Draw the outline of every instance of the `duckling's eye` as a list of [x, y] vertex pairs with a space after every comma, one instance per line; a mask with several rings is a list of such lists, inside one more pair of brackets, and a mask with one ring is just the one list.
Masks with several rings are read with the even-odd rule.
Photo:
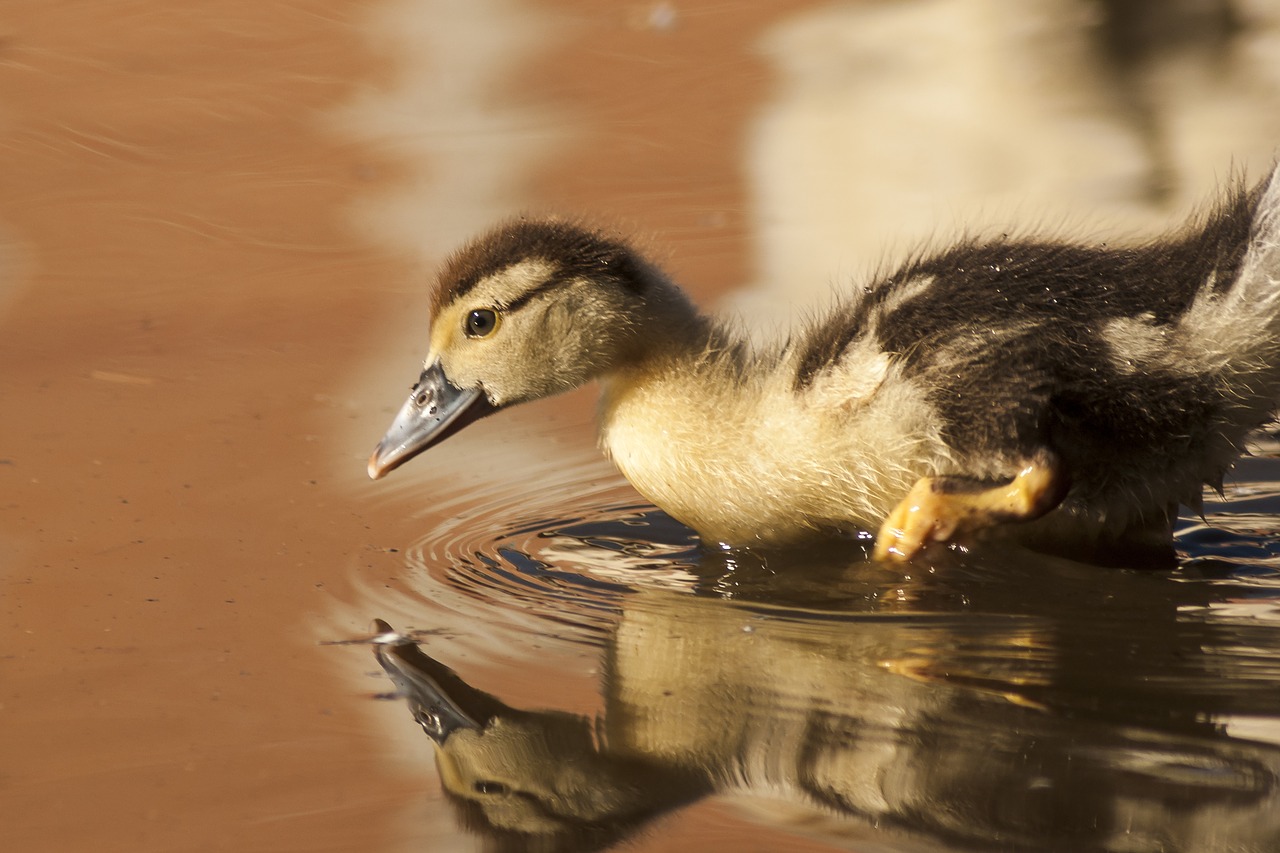
[[487, 337], [495, 331], [499, 324], [499, 315], [492, 309], [477, 309], [471, 311], [467, 316], [465, 323], [465, 333], [468, 337], [477, 338]]
[[478, 781], [472, 786], [476, 793], [487, 795], [501, 795], [506, 793], [510, 790], [502, 783], [490, 781]]

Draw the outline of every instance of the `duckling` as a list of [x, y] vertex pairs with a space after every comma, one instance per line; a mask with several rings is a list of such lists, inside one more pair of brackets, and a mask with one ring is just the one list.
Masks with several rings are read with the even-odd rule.
[[1203, 484], [1218, 488], [1250, 433], [1275, 417], [1280, 386], [1280, 173], [1249, 189], [1238, 182], [1211, 211], [1168, 238], [1124, 248], [1034, 239], [970, 240], [910, 259], [895, 271], [843, 296], [833, 309], [774, 346], [752, 345], [734, 327], [700, 313], [672, 280], [621, 238], [574, 222], [549, 219], [512, 219], [458, 251], [444, 264], [434, 291], [428, 353], [421, 376], [367, 465], [374, 480], [492, 412], [599, 381], [600, 444], [637, 491], [709, 542], [738, 547], [780, 546], [820, 537], [876, 530], [874, 557], [906, 562], [934, 543], [1004, 540], [1080, 559], [1119, 565], [1173, 560], [1171, 530], [1179, 504], [1199, 508]]

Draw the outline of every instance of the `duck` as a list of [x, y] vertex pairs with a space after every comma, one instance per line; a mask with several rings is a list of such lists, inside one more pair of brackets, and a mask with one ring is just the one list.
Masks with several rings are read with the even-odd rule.
[[873, 560], [911, 562], [931, 548], [1002, 542], [1106, 565], [1164, 564], [1176, 559], [1171, 532], [1180, 505], [1199, 511], [1205, 485], [1217, 489], [1254, 432], [1275, 418], [1280, 394], [1280, 166], [1254, 187], [1237, 177], [1205, 211], [1158, 240], [1122, 245], [1030, 237], [968, 238], [939, 249], [916, 252], [894, 269], [841, 292], [830, 307], [769, 344], [752, 341], [733, 322], [702, 312], [666, 273], [621, 235], [571, 219], [526, 216], [509, 219], [455, 251], [441, 267], [432, 293], [426, 357], [419, 377], [367, 464], [375, 480], [481, 419], [509, 407], [599, 383], [599, 445], [640, 494], [715, 547], [768, 549], [839, 537], [874, 540]]

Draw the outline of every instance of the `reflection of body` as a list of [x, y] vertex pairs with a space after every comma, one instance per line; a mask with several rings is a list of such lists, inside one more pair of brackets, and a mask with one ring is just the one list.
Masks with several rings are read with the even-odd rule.
[[909, 559], [933, 541], [949, 541], [975, 532], [1018, 539], [1044, 549], [1115, 563], [1172, 559], [1171, 526], [1179, 502], [1196, 507], [1204, 483], [1218, 484], [1251, 430], [1270, 420], [1280, 396], [1280, 170], [1253, 191], [1237, 190], [1186, 234], [1134, 249], [1011, 240], [966, 243], [913, 261], [864, 289], [774, 352], [753, 352], [730, 331], [698, 313], [676, 286], [625, 244], [609, 236], [563, 222], [511, 221], [460, 251], [443, 270], [436, 288], [427, 367], [368, 466], [374, 478], [498, 408], [566, 391], [596, 378], [603, 384], [602, 440], [621, 470], [642, 494], [709, 540], [736, 545], [775, 545], [854, 527], [879, 527], [878, 557]]
[[[1099, 670], [1107, 640], [1090, 634], [1060, 636], [1047, 616], [1000, 614], [1002, 602], [1026, 601], [1027, 589], [1002, 583], [977, 591], [980, 617], [892, 618], [892, 612], [830, 621], [674, 593], [639, 593], [626, 599], [625, 613], [607, 649], [604, 717], [595, 723], [559, 712], [521, 712], [473, 689], [400, 635], [383, 635], [377, 656], [402, 689], [427, 733], [437, 742], [441, 780], [474, 829], [510, 841], [513, 849], [589, 849], [606, 847], [650, 819], [711, 793], [768, 800], [772, 814], [804, 831], [867, 840], [879, 828], [878, 843], [906, 833], [911, 850], [928, 841], [1000, 850], [1269, 851], [1280, 849], [1280, 757], [1274, 750], [1224, 738], [1212, 719], [1217, 712], [1259, 713], [1276, 698], [1272, 687], [1256, 708], [1203, 698], [1197, 678], [1214, 685], [1224, 673], [1199, 671], [1205, 660], [1189, 653], [1214, 639], [1177, 622], [1177, 607], [1152, 595], [1154, 579], [1136, 576], [1113, 607], [1150, 619], [1150, 631], [1129, 637], [1134, 652]], [[1187, 683], [1187, 695], [1149, 688], [1157, 671], [1170, 684]], [[907, 597], [935, 594], [909, 587]]]

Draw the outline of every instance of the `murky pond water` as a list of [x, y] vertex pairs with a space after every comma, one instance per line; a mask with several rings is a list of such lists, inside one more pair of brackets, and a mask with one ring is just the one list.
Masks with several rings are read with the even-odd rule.
[[1117, 2], [965, 0], [590, 3], [585, 0], [292, 0], [286, 3], [11, 0], [0, 17], [0, 726], [0, 838], [21, 850], [797, 850], [1280, 850], [1280, 460], [1270, 442], [1178, 537], [1183, 561], [1175, 572], [1107, 571], [1006, 550], [952, 551], [906, 569], [873, 565], [857, 536], [814, 551], [771, 553], [713, 551], [640, 499], [594, 451], [590, 391], [491, 417], [378, 484], [365, 480], [363, 463], [423, 353], [427, 270], [471, 233], [516, 210], [553, 210], [600, 218], [634, 233], [695, 297], [767, 332], [882, 261], [960, 228], [1053, 229], [1095, 239], [1148, 234], [1178, 221], [1235, 167], [1261, 175], [1280, 140], [1280, 18], [1268, 2], [1181, 0], [1160, 16], [1133, 17]]
[[[381, 626], [375, 652], [436, 752], [434, 764], [448, 809], [475, 837], [523, 849], [595, 850], [638, 834], [661, 839], [664, 818], [708, 797], [732, 803], [749, 821], [837, 844], [871, 844], [873, 849], [1270, 850], [1280, 839], [1280, 459], [1259, 457], [1205, 520], [1185, 519], [1178, 539], [1184, 565], [1175, 572], [1109, 571], [1025, 553], [957, 550], [905, 569], [867, 563], [864, 540], [775, 554], [700, 549], [692, 532], [585, 471], [531, 497], [495, 487], [490, 505], [510, 526], [492, 527], [493, 515], [427, 529], [406, 555], [409, 593], [395, 596], [402, 613], [431, 613], [429, 622]], [[588, 715], [542, 691], [533, 703], [504, 695], [501, 678], [476, 688], [463, 652], [482, 638], [488, 665], [589, 648], [603, 705]]]

